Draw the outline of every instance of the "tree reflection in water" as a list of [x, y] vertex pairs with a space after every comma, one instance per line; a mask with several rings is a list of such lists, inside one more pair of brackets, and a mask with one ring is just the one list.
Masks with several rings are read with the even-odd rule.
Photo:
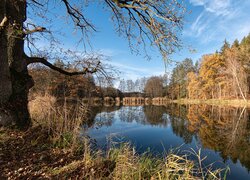
[[145, 124], [156, 125], [160, 126], [165, 127], [168, 125], [168, 119], [166, 115], [166, 110], [164, 106], [144, 106], [143, 111], [144, 109], [145, 118], [145, 122], [144, 122]]
[[[193, 138], [193, 137], [199, 140], [203, 148], [207, 148], [219, 152], [221, 156], [224, 160], [231, 159], [235, 163], [239, 160], [242, 164], [250, 170], [250, 118], [249, 109], [245, 108], [222, 107], [203, 105], [185, 105], [169, 104], [164, 106], [154, 106], [134, 107], [130, 106], [119, 108], [121, 107], [110, 107], [98, 110], [99, 114], [97, 115], [93, 124], [97, 124], [109, 126], [118, 118], [120, 121], [130, 123], [135, 122], [142, 125], [150, 125], [153, 127], [160, 127], [164, 128], [168, 126], [171, 126], [173, 133], [183, 139], [186, 144], [191, 143]], [[101, 111], [105, 110], [105, 112]]]
[[89, 110], [92, 115], [91, 118], [92, 123], [87, 125], [89, 126], [87, 127], [93, 127], [95, 125], [96, 127], [100, 127], [105, 125], [106, 126], [112, 126], [113, 122], [115, 121], [115, 117], [116, 111], [118, 111], [120, 108], [120, 106], [99, 106], [95, 107], [91, 106]]
[[168, 119], [166, 115], [166, 111], [165, 107], [161, 106], [146, 106], [140, 107], [126, 106], [119, 110], [119, 119], [124, 122], [136, 122], [145, 125], [149, 124], [150, 125], [154, 125], [164, 127], [166, 127], [168, 123]]
[[249, 110], [245, 108], [237, 108], [223, 107], [191, 105], [188, 110], [188, 114], [187, 115], [189, 124], [188, 128], [190, 132], [196, 132], [202, 143], [203, 147], [211, 149], [220, 152], [221, 156], [226, 161], [229, 157], [235, 164], [239, 160], [246, 167], [250, 170], [250, 121]]
[[169, 114], [169, 118], [173, 132], [178, 136], [182, 138], [186, 144], [192, 142], [192, 138], [194, 134], [187, 129], [188, 123], [188, 122], [186, 119], [187, 110], [187, 106], [181, 106], [177, 104], [169, 104], [165, 106], [165, 111]]

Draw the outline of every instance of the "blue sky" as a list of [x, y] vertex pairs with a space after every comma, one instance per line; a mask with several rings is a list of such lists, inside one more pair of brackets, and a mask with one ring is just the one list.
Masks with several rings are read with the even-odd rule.
[[[199, 60], [203, 54], [212, 53], [220, 49], [224, 40], [227, 39], [231, 44], [236, 38], [240, 40], [250, 32], [250, 0], [185, 0], [187, 10], [192, 13], [187, 13], [184, 22], [184, 27], [181, 38], [183, 45], [182, 50], [170, 56], [174, 61], [180, 61], [186, 58], [191, 58], [195, 61]], [[92, 47], [91, 51], [102, 53], [109, 57], [111, 64], [122, 72], [120, 76], [125, 79], [130, 79], [134, 80], [143, 76], [162, 75], [165, 71], [164, 62], [156, 49], [150, 48], [148, 52], [152, 55], [152, 59], [149, 61], [145, 59], [143, 54], [139, 55], [132, 54], [128, 46], [128, 41], [114, 32], [114, 26], [111, 21], [109, 12], [103, 9], [102, 4], [89, 3], [89, 7], [84, 12], [88, 18], [93, 22], [98, 32], [94, 33], [90, 36], [90, 40]], [[82, 46], [76, 46], [76, 40], [80, 38], [78, 33], [72, 30], [72, 24], [67, 17], [65, 22], [65, 17], [61, 11], [66, 11], [62, 5], [58, 6], [55, 1], [55, 10], [50, 10], [49, 15], [55, 19], [53, 23], [30, 17], [30, 21], [36, 22], [36, 24], [41, 24], [45, 26], [49, 24], [52, 31], [57, 32], [62, 32], [63, 34], [57, 34], [56, 36], [62, 43], [62, 47], [74, 50], [81, 51], [83, 50]], [[170, 71], [174, 64], [169, 64], [167, 71]], [[46, 46], [46, 42], [40, 41], [40, 46]], [[191, 49], [195, 49], [195, 53], [189, 50]]]

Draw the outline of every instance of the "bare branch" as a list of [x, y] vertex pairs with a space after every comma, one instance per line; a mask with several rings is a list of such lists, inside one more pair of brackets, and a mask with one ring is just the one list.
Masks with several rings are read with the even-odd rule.
[[132, 43], [137, 41], [137, 45], [143, 43], [143, 47], [146, 54], [147, 54], [145, 46], [150, 43], [151, 45], [155, 45], [159, 50], [165, 60], [167, 60], [167, 56], [172, 53], [181, 46], [180, 41], [178, 38], [180, 31], [182, 28], [182, 21], [184, 14], [186, 11], [185, 9], [179, 1], [171, 0], [161, 0], [157, 1], [145, 0], [141, 1], [137, 0], [105, 0], [107, 5], [112, 11], [115, 17], [116, 22], [118, 26], [118, 32], [123, 32], [126, 36], [129, 41], [130, 46], [132, 50], [139, 50]]
[[2, 19], [2, 20], [0, 24], [0, 28], [3, 28], [6, 24], [8, 20], [6, 16]]
[[33, 2], [37, 5], [40, 6], [44, 6], [44, 5], [40, 3], [35, 0], [30, 0]]
[[69, 14], [76, 26], [80, 27], [81, 29], [87, 31], [89, 27], [91, 30], [96, 31], [95, 27], [92, 25], [78, 9], [73, 7], [68, 1], [69, 0], [62, 0], [63, 4], [64, 3], [67, 10], [68, 15]]
[[[155, 46], [159, 51], [166, 62], [168, 59], [168, 55], [174, 52], [182, 46], [181, 42], [179, 38], [183, 25], [183, 18], [186, 12], [186, 8], [184, 6], [184, 0], [159, 0], [155, 1], [151, 0], [105, 0], [99, 2], [112, 12], [112, 19], [116, 27], [118, 34], [127, 38], [131, 51], [140, 54], [141, 48], [150, 60], [150, 56], [147, 51], [149, 46]], [[93, 31], [97, 32], [94, 26], [84, 13], [83, 4], [93, 2], [86, 0], [80, 1], [61, 0], [60, 2], [64, 5], [66, 13], [71, 19], [75, 26], [76, 30], [80, 30], [82, 34], [80, 41], [84, 43], [84, 48], [86, 49], [85, 45], [86, 40], [91, 47], [89, 40], [89, 36]], [[36, 2], [41, 2], [37, 0], [29, 0], [39, 6]]]
[[26, 58], [27, 64], [28, 65], [34, 63], [41, 63], [50, 68], [56, 71], [57, 71], [62, 74], [69, 76], [79, 75], [83, 75], [88, 73], [92, 74], [97, 72], [98, 68], [100, 65], [100, 60], [97, 64], [96, 67], [92, 68], [87, 67], [83, 68], [83, 70], [82, 71], [78, 71], [70, 72], [55, 66], [49, 62], [44, 58], [38, 57], [28, 57]]
[[27, 34], [31, 34], [37, 32], [46, 32], [47, 31], [46, 28], [38, 26], [39, 27], [35, 27], [35, 28], [31, 30], [27, 29], [24, 31], [24, 34], [29, 35]]

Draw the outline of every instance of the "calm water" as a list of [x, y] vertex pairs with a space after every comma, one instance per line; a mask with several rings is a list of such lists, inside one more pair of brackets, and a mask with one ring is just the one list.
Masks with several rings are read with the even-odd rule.
[[239, 108], [223, 108], [201, 105], [180, 106], [174, 104], [166, 106], [149, 106], [131, 107], [127, 106], [119, 107], [105, 107], [96, 109], [96, 114], [90, 122], [84, 127], [84, 131], [92, 138], [96, 140], [96, 144], [97, 148], [105, 149], [110, 145], [110, 140], [117, 142], [121, 142], [128, 141], [135, 146], [138, 153], [141, 153], [149, 149], [156, 154], [162, 154], [172, 148], [177, 148], [190, 151], [192, 147], [194, 150], [202, 149], [202, 157], [208, 156], [203, 163], [204, 166], [213, 163], [213, 168], [221, 168], [230, 167], [230, 172], [227, 179], [250, 179], [250, 113], [249, 109]]

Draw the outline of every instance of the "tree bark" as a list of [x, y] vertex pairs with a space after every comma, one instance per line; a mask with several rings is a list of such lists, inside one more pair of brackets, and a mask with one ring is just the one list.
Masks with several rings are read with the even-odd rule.
[[1, 27], [1, 34], [0, 38], [1, 43], [0, 56], [0, 91], [0, 125], [9, 125], [14, 124], [21, 128], [26, 128], [31, 124], [30, 117], [28, 109], [28, 93], [33, 84], [31, 76], [29, 76], [25, 59], [24, 46], [24, 41], [23, 24], [26, 19], [26, 0], [3, 0], [5, 1], [0, 3], [0, 20], [7, 16], [7, 22], [6, 26]]
[[246, 98], [245, 97], [240, 84], [239, 81], [237, 74], [235, 72], [235, 77], [237, 85], [240, 91], [241, 95], [245, 102], [247, 102]]
[[[1, 84], [0, 89], [0, 102], [1, 104], [6, 102], [9, 98], [12, 92], [11, 79], [10, 75], [10, 71], [8, 63], [7, 54], [7, 39], [6, 32], [3, 30], [5, 26], [4, 22], [3, 24], [1, 23], [2, 25], [0, 28], [0, 41], [1, 39], [0, 48], [0, 80]], [[1, 22], [4, 20], [5, 16], [5, 10], [6, 8], [5, 3], [0, 3], [0, 22]]]

